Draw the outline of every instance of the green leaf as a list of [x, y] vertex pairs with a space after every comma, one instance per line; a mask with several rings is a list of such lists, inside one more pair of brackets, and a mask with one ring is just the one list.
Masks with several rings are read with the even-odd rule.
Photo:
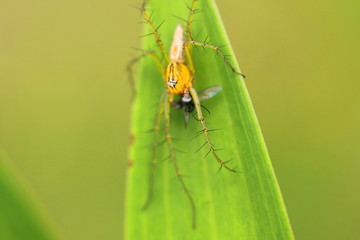
[[[192, 139], [196, 132], [202, 129], [201, 124], [196, 119], [190, 118], [189, 125], [185, 130], [182, 111], [171, 108], [171, 135], [177, 139], [174, 143], [176, 148], [187, 153], [176, 152], [182, 174], [190, 177], [184, 179], [197, 206], [197, 228], [192, 229], [190, 204], [178, 180], [172, 163], [166, 159], [169, 154], [165, 143], [159, 146], [157, 156], [158, 161], [155, 173], [153, 198], [148, 208], [143, 212], [142, 207], [147, 197], [150, 164], [152, 153], [153, 132], [149, 132], [153, 127], [159, 101], [165, 86], [164, 81], [151, 57], [145, 57], [140, 63], [137, 79], [137, 93], [133, 108], [132, 144], [130, 152], [127, 195], [126, 240], [145, 239], [230, 239], [294, 239], [287, 214], [268, 154], [244, 81], [240, 76], [232, 72], [221, 57], [211, 50], [193, 46], [192, 50], [195, 69], [195, 87], [198, 91], [216, 85], [221, 85], [224, 89], [212, 99], [202, 101], [203, 105], [210, 110], [211, 114], [204, 113], [209, 128], [221, 130], [212, 132], [210, 136], [216, 148], [224, 148], [217, 153], [224, 161], [231, 160], [228, 165], [237, 169], [239, 173], [235, 174], [223, 169], [220, 174], [216, 174], [220, 166], [212, 155], [205, 156], [208, 151], [206, 147], [196, 152], [206, 140], [203, 135]], [[229, 43], [214, 2], [210, 0], [199, 0], [197, 7], [200, 11], [195, 15], [192, 30], [195, 40], [202, 42], [208, 36], [211, 44], [219, 46]], [[166, 19], [159, 30], [166, 49], [169, 49], [175, 27], [180, 20], [176, 16], [187, 19], [189, 12], [183, 1], [151, 0], [146, 8], [153, 13], [152, 17], [156, 26]], [[144, 37], [143, 48], [154, 50], [160, 55], [153, 36]], [[227, 54], [234, 55], [229, 45], [222, 50]], [[236, 59], [231, 57], [230, 61], [237, 67]], [[145, 34], [150, 31], [147, 27]]]
[[39, 209], [31, 198], [29, 192], [21, 181], [19, 176], [15, 175], [16, 171], [9, 167], [9, 166], [0, 155], [0, 239], [13, 240], [44, 240], [57, 239], [53, 233], [49, 224], [42, 215], [38, 209]]

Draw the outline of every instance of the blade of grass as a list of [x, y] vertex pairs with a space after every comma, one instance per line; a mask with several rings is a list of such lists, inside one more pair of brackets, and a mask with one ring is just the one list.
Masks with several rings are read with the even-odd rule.
[[[153, 200], [146, 211], [140, 211], [146, 198], [151, 154], [152, 133], [146, 133], [152, 128], [158, 102], [165, 85], [151, 58], [146, 58], [140, 63], [137, 86], [138, 93], [134, 104], [132, 133], [134, 141], [130, 151], [130, 167], [128, 173], [126, 232], [126, 239], [228, 239], [294, 239], [281, 195], [251, 102], [242, 78], [234, 73], [227, 67], [222, 58], [209, 50], [193, 47], [193, 54], [196, 71], [195, 78], [195, 87], [199, 90], [219, 84], [223, 86], [223, 91], [213, 98], [202, 102], [212, 113], [205, 116], [209, 126], [221, 130], [212, 132], [211, 136], [216, 147], [225, 149], [218, 154], [225, 161], [231, 159], [230, 166], [236, 167], [240, 174], [234, 174], [224, 170], [216, 175], [219, 165], [211, 155], [204, 157], [209, 149], [204, 148], [194, 153], [204, 142], [203, 136], [190, 140], [201, 127], [198, 121], [191, 119], [188, 128], [184, 128], [182, 112], [172, 109], [171, 118], [171, 130], [173, 137], [184, 140], [175, 142], [175, 147], [188, 153], [178, 153], [178, 160], [183, 173], [190, 176], [186, 181], [196, 202], [198, 219], [196, 230], [191, 229], [191, 213], [187, 199], [176, 178], [172, 165], [165, 161], [158, 161], [155, 177], [155, 187]], [[220, 46], [229, 43], [214, 2], [210, 0], [200, 0], [198, 5], [199, 13], [194, 16], [193, 36], [200, 42], [208, 36], [212, 44]], [[164, 23], [159, 30], [166, 49], [169, 49], [174, 28], [179, 20], [172, 15], [186, 18], [189, 14], [184, 2], [180, 1], [152, 0], [147, 7], [154, 12], [155, 25], [165, 19]], [[156, 50], [153, 37], [149, 36], [143, 39], [144, 48]], [[165, 147], [159, 146], [158, 159], [165, 159], [168, 154]], [[228, 54], [233, 54], [230, 45], [222, 49]], [[235, 58], [231, 58], [231, 62], [237, 66]]]
[[13, 240], [43, 240], [58, 239], [53, 232], [49, 224], [40, 213], [37, 207], [32, 200], [26, 188], [14, 171], [4, 160], [0, 155], [0, 239]]

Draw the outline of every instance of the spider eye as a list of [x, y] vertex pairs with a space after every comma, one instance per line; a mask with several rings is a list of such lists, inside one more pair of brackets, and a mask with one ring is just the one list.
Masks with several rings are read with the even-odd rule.
[[171, 87], [171, 88], [175, 88], [175, 86], [177, 83], [178, 82], [174, 79], [170, 79], [167, 83], [167, 85]]
[[183, 101], [181, 102], [189, 103], [187, 102], [191, 102], [191, 100], [192, 100], [190, 95], [184, 95], [181, 100]]

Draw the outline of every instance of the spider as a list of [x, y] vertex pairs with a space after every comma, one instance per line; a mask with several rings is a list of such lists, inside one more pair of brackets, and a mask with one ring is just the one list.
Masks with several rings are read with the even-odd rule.
[[[185, 26], [178, 24], [175, 29], [169, 53], [168, 55], [160, 36], [158, 30], [160, 26], [156, 27], [153, 23], [145, 8], [145, 1], [140, 8], [141, 15], [152, 31], [149, 35], [154, 35], [157, 46], [159, 48], [162, 59], [166, 64], [164, 65], [154, 50], [146, 50], [138, 57], [132, 60], [127, 67], [129, 75], [130, 82], [133, 82], [132, 75], [132, 66], [142, 58], [148, 55], [152, 56], [163, 79], [165, 84], [165, 90], [162, 96], [156, 116], [154, 126], [154, 131], [153, 150], [149, 178], [149, 184], [147, 198], [143, 207], [145, 210], [149, 205], [153, 196], [154, 174], [157, 163], [157, 151], [159, 138], [160, 124], [163, 117], [164, 123], [165, 141], [167, 144], [170, 155], [170, 159], [174, 167], [177, 178], [191, 206], [192, 216], [192, 226], [196, 229], [196, 205], [182, 174], [179, 167], [175, 152], [173, 139], [170, 133], [170, 111], [171, 107], [183, 109], [185, 124], [189, 121], [189, 114], [195, 110], [197, 119], [203, 128], [196, 134], [205, 136], [206, 142], [202, 147], [208, 145], [209, 151], [220, 165], [220, 168], [224, 168], [231, 172], [236, 173], [236, 170], [229, 167], [217, 154], [209, 134], [210, 130], [207, 126], [202, 110], [201, 101], [213, 97], [223, 88], [219, 85], [208, 88], [198, 92], [193, 86], [195, 70], [191, 54], [191, 46], [197, 46], [212, 49], [222, 56], [225, 62], [233, 72], [244, 77], [244, 75], [236, 70], [231, 64], [229, 60], [220, 49], [220, 47], [204, 42], [200, 42], [193, 40], [191, 29], [194, 14], [197, 10], [196, 7], [198, 0], [193, 0], [190, 8], [190, 12]], [[180, 99], [177, 101], [173, 100], [175, 95], [179, 95]]]

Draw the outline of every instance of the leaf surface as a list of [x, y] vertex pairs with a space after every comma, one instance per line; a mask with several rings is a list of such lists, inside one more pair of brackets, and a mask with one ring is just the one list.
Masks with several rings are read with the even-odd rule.
[[[146, 211], [141, 210], [146, 199], [149, 180], [149, 168], [152, 154], [153, 126], [158, 104], [165, 87], [164, 81], [151, 57], [144, 58], [139, 65], [137, 79], [137, 95], [133, 107], [133, 123], [131, 133], [134, 140], [130, 149], [129, 160], [126, 217], [126, 240], [145, 239], [224, 239], [228, 240], [243, 239], [293, 239], [291, 228], [277, 182], [255, 113], [243, 79], [238, 75], [233, 73], [221, 57], [212, 50], [193, 46], [192, 51], [195, 68], [195, 87], [198, 91], [220, 84], [224, 89], [214, 97], [201, 102], [212, 114], [204, 112], [206, 121], [210, 129], [220, 129], [211, 133], [211, 138], [216, 148], [224, 150], [217, 152], [224, 161], [231, 160], [228, 166], [236, 168], [239, 173], [235, 174], [224, 169], [218, 174], [219, 165], [211, 154], [204, 157], [209, 150], [206, 146], [196, 152], [206, 142], [203, 135], [193, 138], [202, 127], [196, 119], [191, 118], [185, 130], [182, 111], [171, 108], [171, 134], [175, 139], [176, 154], [182, 173], [187, 176], [185, 180], [195, 201], [197, 209], [197, 228], [192, 230], [190, 205], [177, 179], [173, 165], [167, 158], [169, 154], [165, 143], [158, 147], [158, 161], [155, 174], [153, 199]], [[199, 0], [197, 7], [199, 11], [195, 15], [192, 29], [195, 40], [202, 42], [208, 36], [210, 43], [218, 46], [229, 44], [222, 50], [227, 54], [234, 55], [214, 2], [210, 0]], [[147, 10], [152, 13], [154, 24], [158, 25], [165, 19], [159, 30], [166, 49], [169, 49], [175, 27], [181, 20], [175, 16], [186, 19], [190, 12], [183, 1], [152, 0], [148, 4]], [[143, 48], [158, 51], [153, 36], [147, 36], [143, 42]], [[230, 57], [230, 61], [237, 68], [236, 58]], [[160, 134], [162, 141], [165, 135]], [[150, 31], [147, 27], [145, 34]], [[162, 122], [159, 128], [163, 128]]]
[[0, 155], [0, 239], [13, 240], [45, 240], [58, 239], [50, 225], [42, 214], [35, 202], [32, 198], [30, 193], [27, 188], [16, 173], [5, 161]]

